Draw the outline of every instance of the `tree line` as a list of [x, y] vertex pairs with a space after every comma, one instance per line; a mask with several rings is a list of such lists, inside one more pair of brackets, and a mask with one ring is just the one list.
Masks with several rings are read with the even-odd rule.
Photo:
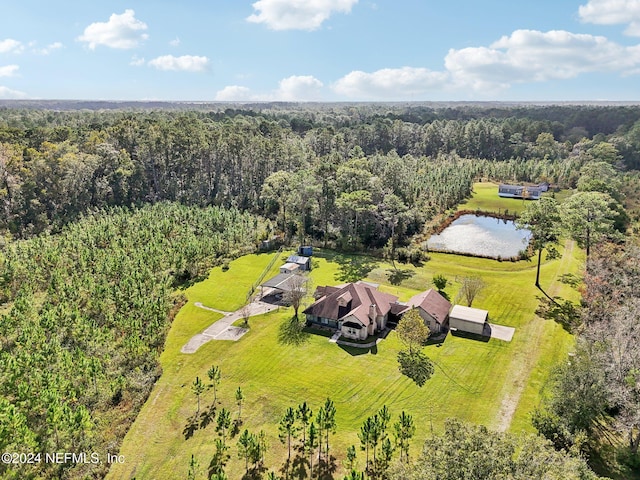
[[577, 336], [575, 350], [566, 361], [555, 369], [543, 405], [532, 415], [533, 424], [539, 432], [553, 442], [557, 449], [568, 451], [572, 449], [584, 452], [588, 456], [605, 458], [606, 463], [614, 470], [625, 472], [636, 471], [640, 465], [640, 341], [640, 327], [637, 320], [637, 313], [640, 308], [640, 292], [638, 285], [640, 278], [640, 252], [634, 244], [618, 245], [605, 242], [595, 246], [587, 261], [581, 305], [565, 303], [554, 307], [548, 306], [543, 313], [550, 313]]
[[[469, 195], [474, 180], [480, 176], [500, 181], [549, 181], [559, 186], [575, 187], [585, 151], [603, 143], [613, 146], [621, 168], [637, 167], [640, 149], [640, 109], [608, 109], [593, 114], [609, 114], [615, 129], [610, 133], [576, 130], [571, 134], [539, 119], [540, 110], [514, 111], [514, 115], [479, 113], [472, 109], [454, 116], [440, 111], [429, 123], [413, 117], [399, 107], [389, 113], [371, 105], [309, 109], [266, 108], [262, 111], [168, 111], [63, 112], [0, 109], [0, 231], [5, 238], [26, 238], [45, 231], [54, 232], [91, 209], [169, 201], [201, 206], [214, 205], [235, 208], [273, 219], [277, 230], [287, 238], [304, 237], [346, 248], [383, 247], [392, 236], [396, 245], [407, 244], [412, 235], [420, 231], [425, 220], [454, 206]], [[306, 121], [309, 128], [298, 127]]]

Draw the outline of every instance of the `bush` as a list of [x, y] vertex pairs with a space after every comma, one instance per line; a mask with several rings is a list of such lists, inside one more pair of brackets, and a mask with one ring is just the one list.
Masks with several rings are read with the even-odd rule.
[[422, 250], [418, 249], [414, 249], [409, 252], [409, 258], [411, 263], [415, 266], [421, 266], [423, 262], [428, 261], [429, 259], [428, 255], [425, 254]]
[[397, 260], [401, 263], [408, 263], [409, 259], [410, 259], [410, 255], [409, 251], [405, 248], [400, 248], [396, 249]]
[[626, 447], [620, 451], [617, 456], [618, 462], [628, 467], [634, 471], [640, 471], [640, 453], [633, 453], [630, 448]]
[[438, 274], [433, 276], [432, 282], [438, 291], [443, 291], [449, 283], [446, 277], [442, 274]]

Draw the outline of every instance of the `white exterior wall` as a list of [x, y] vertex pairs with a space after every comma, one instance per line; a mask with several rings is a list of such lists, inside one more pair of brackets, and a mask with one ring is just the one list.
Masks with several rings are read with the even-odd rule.
[[343, 319], [341, 328], [341, 332], [345, 337], [354, 339], [359, 340], [364, 340], [367, 338], [367, 334], [368, 328], [364, 327], [360, 329], [350, 328], [344, 324], [348, 322], [356, 323], [360, 323], [355, 317], [350, 316]]
[[440, 326], [431, 315], [429, 315], [426, 311], [419, 307], [418, 306], [418, 311], [420, 316], [425, 322], [431, 333], [436, 333], [440, 332]]
[[481, 335], [484, 333], [484, 327], [488, 318], [488, 311], [459, 305], [455, 305], [451, 311], [449, 317], [450, 328], [470, 333]]
[[469, 321], [462, 319], [457, 318], [450, 316], [449, 320], [450, 328], [474, 334], [482, 335], [484, 330], [484, 323], [478, 323]]
[[353, 329], [348, 327], [342, 326], [341, 330], [341, 334], [345, 337], [347, 338], [356, 339], [356, 340], [360, 338], [360, 332], [363, 330]]

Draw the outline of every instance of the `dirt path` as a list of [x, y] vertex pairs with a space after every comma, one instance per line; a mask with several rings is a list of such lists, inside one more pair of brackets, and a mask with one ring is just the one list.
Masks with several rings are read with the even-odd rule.
[[224, 311], [205, 306], [200, 302], [195, 302], [194, 305], [199, 308], [210, 311], [216, 312], [222, 314], [226, 316], [232, 314], [233, 312]]
[[[522, 334], [528, 335], [531, 341], [530, 346], [536, 348], [531, 348], [526, 352], [521, 351], [516, 353], [510, 365], [511, 369], [510, 374], [512, 388], [505, 395], [502, 401], [497, 417], [499, 420], [497, 427], [497, 431], [506, 431], [510, 426], [521, 396], [527, 384], [527, 381], [537, 361], [537, 356], [533, 359], [530, 358], [530, 351], [539, 352], [539, 347], [542, 340], [543, 328], [544, 324], [541, 322], [531, 322], [526, 328], [520, 329]], [[549, 296], [553, 297], [558, 291], [558, 276], [566, 272], [567, 265], [570, 261], [575, 245], [574, 240], [567, 240], [565, 243], [565, 249], [559, 265], [548, 292]]]

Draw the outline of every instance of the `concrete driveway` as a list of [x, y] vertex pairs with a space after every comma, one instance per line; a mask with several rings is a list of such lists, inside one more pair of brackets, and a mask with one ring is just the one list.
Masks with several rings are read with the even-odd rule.
[[487, 327], [485, 327], [485, 333], [486, 335], [499, 340], [510, 342], [512, 340], [515, 330], [515, 328], [495, 324], [487, 323], [489, 332], [487, 332]]
[[[197, 351], [199, 347], [212, 340], [229, 340], [236, 341], [244, 335], [248, 330], [243, 328], [231, 326], [233, 323], [243, 317], [241, 310], [233, 312], [226, 312], [207, 307], [199, 303], [194, 304], [200, 308], [224, 314], [225, 316], [211, 325], [202, 332], [194, 336], [182, 347], [181, 352], [189, 354]], [[278, 305], [271, 304], [265, 302], [257, 301], [249, 304], [249, 315], [254, 316], [263, 314], [278, 308]]]

